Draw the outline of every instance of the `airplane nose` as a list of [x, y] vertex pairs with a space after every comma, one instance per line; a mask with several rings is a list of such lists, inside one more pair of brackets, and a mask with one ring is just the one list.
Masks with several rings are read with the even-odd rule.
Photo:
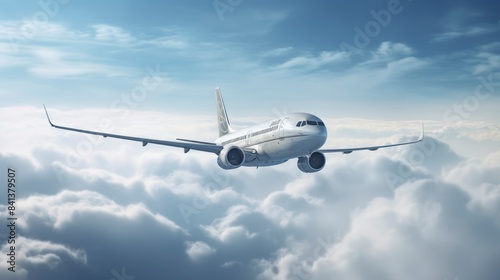
[[327, 137], [327, 131], [326, 127], [323, 127], [320, 133], [320, 137], [322, 138], [323, 145], [326, 141]]
[[319, 132], [318, 134], [322, 136], [327, 137], [327, 131], [326, 127], [319, 127]]
[[314, 141], [318, 149], [326, 142], [327, 137], [327, 133], [326, 128], [323, 127], [319, 128], [313, 133], [309, 134], [314, 137], [315, 140]]
[[312, 127], [313, 133], [319, 136], [325, 136], [327, 135], [327, 131], [326, 127], [322, 126], [314, 126], [316, 127]]
[[306, 135], [313, 138], [310, 139], [314, 139], [319, 143], [321, 143], [320, 146], [324, 144], [326, 142], [327, 136], [327, 131], [326, 127], [312, 127], [303, 132], [303, 135]]

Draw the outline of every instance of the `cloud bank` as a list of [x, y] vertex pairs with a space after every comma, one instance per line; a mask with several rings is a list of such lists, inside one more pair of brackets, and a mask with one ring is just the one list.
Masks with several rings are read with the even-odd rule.
[[[208, 276], [220, 279], [385, 279], [497, 279], [500, 274], [496, 262], [500, 257], [500, 220], [497, 215], [500, 208], [500, 153], [492, 147], [487, 155], [475, 157], [464, 156], [462, 145], [446, 143], [458, 133], [468, 149], [475, 148], [471, 143], [481, 143], [493, 138], [498, 148], [498, 139], [489, 137], [475, 139], [469, 132], [478, 124], [466, 121], [460, 125], [428, 122], [426, 141], [414, 146], [374, 152], [329, 156], [324, 170], [315, 174], [302, 174], [293, 161], [277, 167], [220, 171], [215, 162], [216, 156], [199, 153], [183, 154], [182, 150], [110, 140], [99, 142], [77, 162], [68, 161], [68, 154], [78, 151], [78, 143], [89, 140], [85, 136], [58, 131], [49, 127], [40, 107], [1, 108], [19, 121], [15, 127], [2, 123], [2, 130], [10, 129], [10, 136], [20, 140], [14, 142], [4, 135], [0, 139], [4, 144], [0, 154], [0, 162], [4, 171], [8, 166], [18, 171], [18, 228], [16, 273], [7, 270], [7, 243], [2, 243], [0, 259], [0, 276], [5, 279], [118, 278], [128, 276], [145, 279], [158, 277], [196, 279]], [[407, 123], [344, 119], [329, 130], [336, 135], [334, 145], [346, 145], [361, 135], [359, 143], [396, 141], [412, 132]], [[195, 125], [162, 127], [153, 122], [140, 124], [140, 119], [117, 124], [115, 130], [134, 134], [151, 132], [160, 135], [185, 136], [200, 130]], [[83, 122], [66, 116], [82, 114], [82, 110], [54, 113], [58, 120], [73, 120], [76, 124], [92, 128], [92, 117]], [[173, 117], [162, 112], [132, 112], [132, 116], [144, 114], [157, 120]], [[7, 206], [2, 200], [0, 218], [6, 222]], [[105, 115], [106, 109], [85, 109], [97, 116]], [[198, 117], [176, 116], [195, 124]], [[209, 124], [203, 135], [210, 141], [211, 132]]]

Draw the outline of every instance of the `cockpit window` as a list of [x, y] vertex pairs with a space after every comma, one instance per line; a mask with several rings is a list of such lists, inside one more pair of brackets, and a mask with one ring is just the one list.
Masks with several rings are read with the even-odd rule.
[[325, 127], [325, 126], [324, 122], [320, 121], [316, 122], [317, 121], [299, 121], [296, 125], [296, 127], [301, 127], [306, 125], [310, 125], [314, 126], [318, 125], [319, 126]]

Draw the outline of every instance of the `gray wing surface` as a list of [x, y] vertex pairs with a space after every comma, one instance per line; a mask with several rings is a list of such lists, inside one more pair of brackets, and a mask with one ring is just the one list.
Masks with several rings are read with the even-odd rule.
[[324, 149], [319, 150], [319, 152], [326, 153], [340, 153], [349, 154], [353, 152], [353, 151], [368, 150], [373, 151], [384, 148], [399, 146], [412, 144], [417, 143], [423, 140], [424, 138], [424, 126], [422, 123], [422, 128], [421, 133], [418, 139], [413, 141], [401, 143], [390, 144], [378, 146], [363, 147], [349, 148], [326, 149]]
[[75, 128], [62, 126], [57, 125], [52, 122], [46, 109], [44, 104], [45, 112], [50, 125], [55, 128], [77, 132], [102, 136], [105, 138], [107, 137], [120, 139], [132, 141], [141, 142], [143, 147], [150, 143], [155, 144], [175, 147], [179, 148], [183, 148], [185, 153], [191, 150], [195, 150], [212, 153], [219, 154], [223, 147], [214, 143], [203, 142], [199, 141], [193, 141], [189, 142], [185, 141], [173, 141], [153, 139], [122, 135], [114, 134], [103, 132], [93, 131]]

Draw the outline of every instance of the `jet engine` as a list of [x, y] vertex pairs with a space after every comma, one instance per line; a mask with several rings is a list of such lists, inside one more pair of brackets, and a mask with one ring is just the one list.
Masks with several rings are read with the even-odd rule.
[[326, 159], [323, 153], [317, 152], [315, 152], [308, 156], [299, 157], [298, 160], [297, 165], [299, 169], [303, 172], [308, 173], [318, 172], [318, 171], [322, 170], [325, 165], [326, 161]]
[[232, 146], [232, 147], [222, 149], [217, 160], [218, 165], [222, 168], [227, 170], [228, 169], [234, 169], [240, 167], [242, 163], [244, 163], [245, 159], [245, 155], [244, 151], [240, 148], [236, 146]]

